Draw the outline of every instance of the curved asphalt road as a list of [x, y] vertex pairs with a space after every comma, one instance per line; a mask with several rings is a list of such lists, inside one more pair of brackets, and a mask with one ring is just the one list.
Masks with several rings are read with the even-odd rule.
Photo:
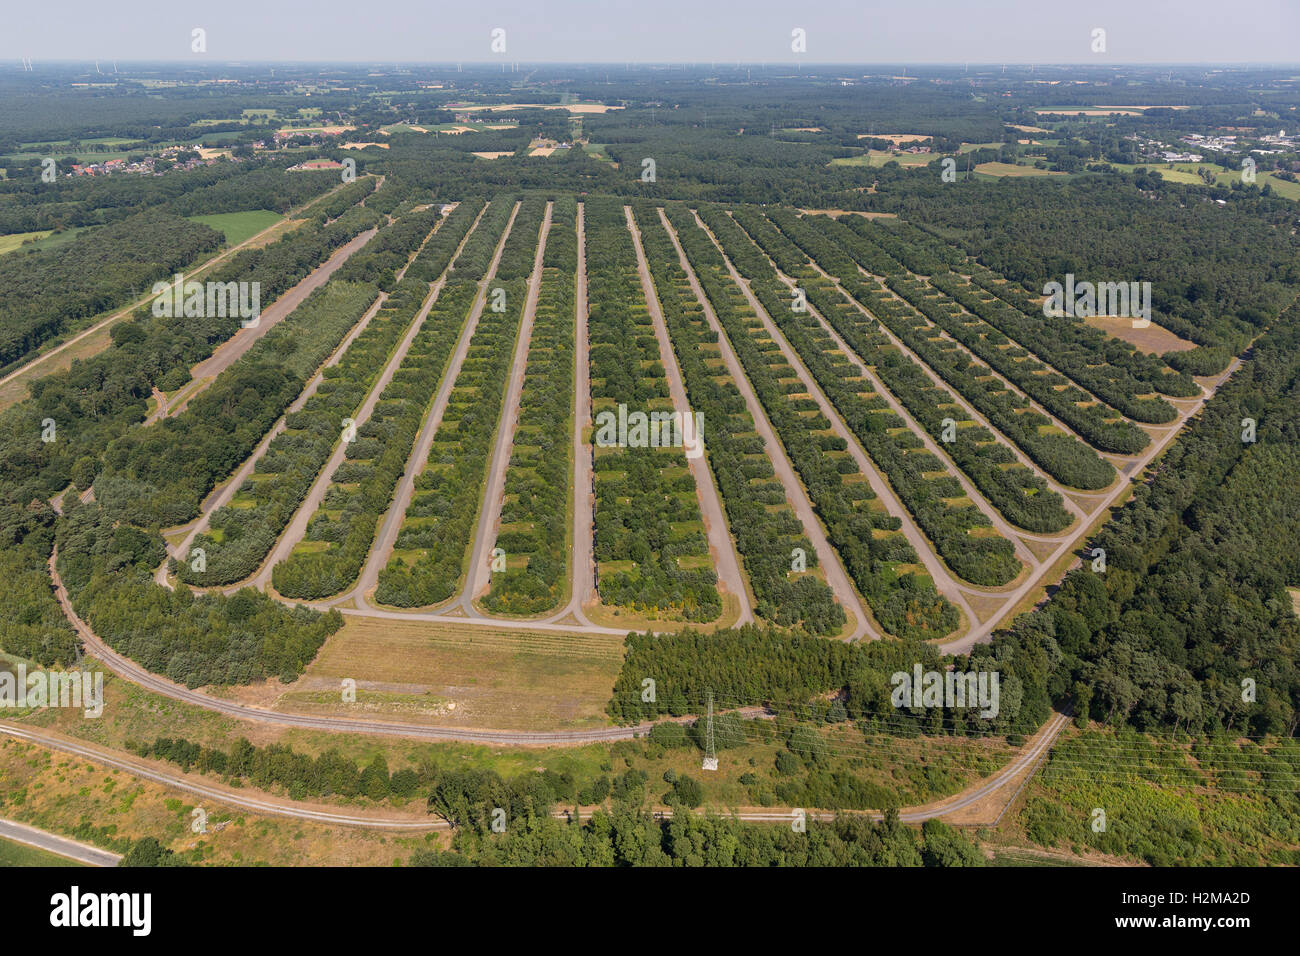
[[[516, 745], [560, 744], [629, 739], [648, 732], [652, 724], [646, 723], [629, 727], [610, 727], [579, 731], [530, 732], [431, 726], [374, 720], [314, 716], [277, 712], [217, 698], [192, 690], [146, 670], [115, 651], [99, 638], [77, 614], [57, 571], [57, 551], [56, 547], [50, 559], [49, 567], [57, 598], [64, 613], [85, 645], [87, 652], [101, 661], [112, 671], [130, 682], [167, 697], [234, 717], [273, 725], [339, 732], [375, 734], [433, 740], [445, 740]], [[499, 622], [483, 622], [499, 627]], [[557, 627], [570, 633], [572, 628]]]
[[[139, 778], [203, 797], [222, 805], [242, 808], [257, 813], [333, 825], [385, 831], [425, 832], [450, 829], [447, 821], [433, 817], [392, 816], [378, 813], [346, 813], [324, 810], [310, 804], [250, 791], [218, 786], [132, 756], [119, 754], [40, 729], [0, 721], [0, 733], [134, 775]], [[1054, 715], [1022, 754], [1001, 771], [955, 796], [900, 813], [901, 822], [918, 823], [959, 811], [1008, 786], [1045, 753], [1068, 723], [1068, 715]], [[0, 821], [0, 835], [100, 866], [116, 865], [119, 856], [10, 821]], [[733, 818], [748, 822], [789, 823], [792, 811], [743, 809], [733, 813]], [[830, 812], [813, 812], [806, 815], [817, 821], [830, 821], [838, 814]], [[841, 814], [861, 815], [880, 820], [881, 813], [840, 810]], [[568, 810], [556, 810], [552, 817], [568, 819]], [[655, 817], [672, 817], [672, 810], [659, 810]]]

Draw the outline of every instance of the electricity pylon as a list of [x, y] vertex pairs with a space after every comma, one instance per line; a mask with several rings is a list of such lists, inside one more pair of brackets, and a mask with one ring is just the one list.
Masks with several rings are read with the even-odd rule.
[[706, 752], [703, 761], [702, 769], [706, 771], [716, 771], [718, 767], [714, 735], [713, 706], [713, 695], [711, 689], [708, 694], [706, 725]]

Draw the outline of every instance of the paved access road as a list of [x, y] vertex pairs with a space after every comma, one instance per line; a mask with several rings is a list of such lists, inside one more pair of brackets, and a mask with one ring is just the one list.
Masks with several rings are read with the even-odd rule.
[[[5, 819], [0, 819], [0, 837], [19, 843], [34, 847], [90, 866], [111, 867], [116, 866], [121, 858], [118, 854], [113, 853], [23, 824]], [[6, 726], [5, 731], [10, 732]]]
[[[103, 662], [108, 669], [134, 684], [167, 697], [237, 718], [280, 726], [404, 737], [431, 740], [455, 740], [490, 744], [527, 745], [560, 744], [629, 739], [647, 733], [652, 725], [647, 723], [629, 727], [606, 727], [587, 730], [534, 732], [433, 726], [374, 720], [314, 716], [277, 712], [217, 698], [185, 687], [148, 671], [112, 649], [77, 615], [57, 570], [57, 551], [55, 547], [49, 566], [58, 601], [89, 654]], [[572, 632], [572, 628], [557, 626], [557, 630]], [[499, 627], [498, 622], [482, 622]], [[451, 619], [464, 624], [466, 619]]]

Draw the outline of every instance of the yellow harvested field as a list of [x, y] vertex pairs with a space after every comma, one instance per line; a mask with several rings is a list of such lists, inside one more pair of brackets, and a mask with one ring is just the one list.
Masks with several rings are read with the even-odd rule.
[[317, 126], [315, 127], [287, 127], [279, 129], [276, 135], [282, 137], [288, 137], [299, 134], [308, 133], [319, 133], [323, 135], [335, 135], [354, 130], [355, 126]]
[[1127, 110], [1075, 109], [1071, 110], [1049, 108], [1045, 109], [1035, 109], [1035, 113], [1068, 116], [1105, 116], [1112, 115], [1139, 116], [1143, 112], [1139, 110]]
[[1182, 338], [1169, 330], [1153, 322], [1145, 328], [1133, 328], [1133, 319], [1126, 317], [1104, 316], [1093, 316], [1085, 319], [1086, 324], [1124, 341], [1132, 344], [1142, 351], [1152, 354], [1160, 354], [1172, 351], [1183, 351], [1195, 348], [1195, 343]]
[[800, 211], [805, 214], [816, 215], [826, 215], [830, 216], [851, 215], [861, 216], [868, 219], [897, 218], [897, 213], [871, 212], [853, 210], [833, 209], [801, 209]]
[[28, 241], [34, 242], [51, 234], [51, 230], [17, 233], [0, 236], [0, 255], [19, 248]]
[[896, 145], [904, 143], [923, 141], [931, 139], [931, 135], [921, 134], [889, 134], [870, 133], [866, 134], [858, 134], [857, 139], [875, 139], [888, 140]]
[[556, 147], [536, 147], [528, 154], [532, 156], [549, 156], [555, 152]]
[[523, 109], [531, 109], [566, 110], [572, 113], [586, 114], [603, 113], [611, 110], [622, 109], [622, 106], [610, 106], [602, 104], [586, 103], [562, 105], [556, 104], [526, 104], [514, 103], [476, 106], [446, 106], [447, 109], [463, 110], [467, 112], [496, 112]]
[[1047, 114], [1073, 116], [1082, 115], [1094, 115], [1098, 116], [1113, 115], [1138, 116], [1151, 109], [1187, 110], [1189, 106], [1146, 106], [1136, 105], [1100, 106], [1071, 109], [1049, 108], [1035, 108], [1034, 112], [1041, 115]]
[[1022, 132], [1034, 134], [1040, 134], [1049, 133], [1050, 131], [1041, 127], [1011, 124], [1005, 124], [1010, 128]]
[[481, 151], [475, 151], [472, 155], [485, 159], [495, 159], [500, 157], [513, 155], [512, 151]]
[[364, 142], [349, 142], [342, 145], [342, 149], [363, 149], [369, 147], [376, 147], [384, 149], [389, 149], [391, 145], [386, 143]]

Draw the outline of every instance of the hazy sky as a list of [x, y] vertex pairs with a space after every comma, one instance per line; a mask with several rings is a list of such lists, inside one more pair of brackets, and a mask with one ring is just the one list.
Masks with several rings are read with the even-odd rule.
[[[191, 60], [191, 30], [204, 28], [209, 60], [295, 60], [476, 62], [506, 59], [522, 62], [733, 62], [1052, 63], [1232, 62], [1291, 63], [1300, 60], [1300, 0], [943, 0], [529, 0], [222, 0], [206, 3], [147, 0], [60, 0], [56, 3], [22, 2], [7, 2], [0, 32], [0, 60], [149, 60]], [[505, 29], [506, 55], [490, 50], [492, 29]], [[791, 30], [806, 30], [806, 54], [791, 51]], [[1094, 28], [1106, 30], [1106, 53], [1092, 52]]]

